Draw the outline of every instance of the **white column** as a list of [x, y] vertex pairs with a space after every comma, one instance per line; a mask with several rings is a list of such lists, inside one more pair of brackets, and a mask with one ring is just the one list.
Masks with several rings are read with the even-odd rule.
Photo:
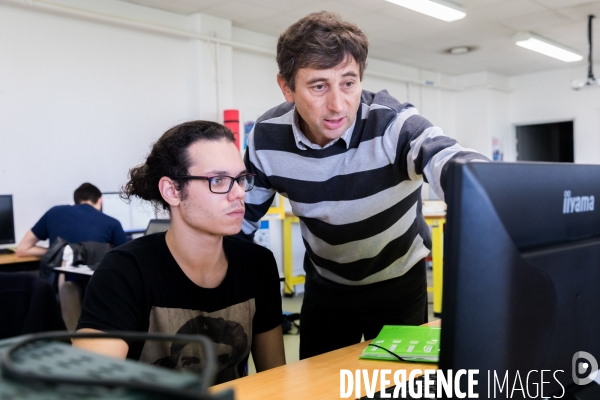
[[[232, 50], [231, 46], [204, 41], [197, 39], [190, 39], [190, 103], [189, 115], [191, 119], [202, 119], [223, 122], [222, 110], [233, 107], [233, 85]], [[190, 30], [206, 36], [229, 40], [232, 38], [232, 30], [231, 21], [197, 13], [189, 16]]]

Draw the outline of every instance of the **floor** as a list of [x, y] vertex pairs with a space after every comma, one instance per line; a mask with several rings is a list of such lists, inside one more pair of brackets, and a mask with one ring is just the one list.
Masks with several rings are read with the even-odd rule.
[[[299, 342], [300, 334], [285, 334], [284, 337], [284, 344], [286, 359], [286, 363], [288, 364], [299, 361]], [[289, 312], [300, 312], [303, 298], [302, 293], [293, 297], [282, 297], [282, 310]], [[433, 314], [433, 302], [432, 293], [428, 293], [429, 308], [429, 322], [437, 319]], [[254, 374], [256, 372], [251, 356], [248, 364], [249, 374]], [[428, 269], [428, 286], [432, 286], [432, 278], [431, 269]], [[295, 328], [291, 331], [295, 333]]]

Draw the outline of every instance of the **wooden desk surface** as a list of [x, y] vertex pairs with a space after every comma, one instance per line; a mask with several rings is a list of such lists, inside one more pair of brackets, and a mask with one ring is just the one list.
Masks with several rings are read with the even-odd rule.
[[13, 264], [38, 261], [41, 259], [38, 257], [30, 256], [22, 257], [18, 257], [14, 254], [0, 254], [0, 265], [9, 264]]
[[[211, 393], [215, 393], [227, 388], [235, 388], [235, 400], [280, 399], [292, 400], [297, 399], [335, 399], [340, 398], [340, 370], [345, 369], [352, 371], [359, 369], [368, 371], [371, 378], [373, 369], [392, 369], [392, 376], [388, 375], [387, 379], [393, 380], [393, 371], [405, 369], [408, 376], [413, 369], [437, 369], [437, 364], [427, 363], [407, 363], [391, 361], [365, 360], [358, 357], [371, 341], [367, 341], [344, 348], [239, 379], [211, 387]], [[364, 384], [361, 384], [361, 397], [366, 395]], [[440, 326], [440, 320], [427, 324], [431, 326]], [[375, 391], [380, 391], [379, 382]]]

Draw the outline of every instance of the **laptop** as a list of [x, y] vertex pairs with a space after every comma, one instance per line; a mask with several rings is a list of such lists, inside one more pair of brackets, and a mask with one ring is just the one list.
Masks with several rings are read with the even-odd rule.
[[147, 235], [155, 233], [164, 232], [168, 230], [170, 226], [170, 219], [151, 219], [149, 222], [144, 234], [145, 235]]

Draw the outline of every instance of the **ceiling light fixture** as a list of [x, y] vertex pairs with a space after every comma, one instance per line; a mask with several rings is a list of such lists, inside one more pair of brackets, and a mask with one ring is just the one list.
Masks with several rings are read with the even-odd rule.
[[459, 20], [466, 16], [465, 10], [462, 6], [447, 0], [386, 0], [395, 4], [427, 15], [448, 22]]
[[530, 32], [522, 32], [516, 35], [515, 35], [513, 39], [518, 46], [534, 51], [565, 62], [573, 62], [580, 61], [584, 58], [574, 50], [553, 41]]

